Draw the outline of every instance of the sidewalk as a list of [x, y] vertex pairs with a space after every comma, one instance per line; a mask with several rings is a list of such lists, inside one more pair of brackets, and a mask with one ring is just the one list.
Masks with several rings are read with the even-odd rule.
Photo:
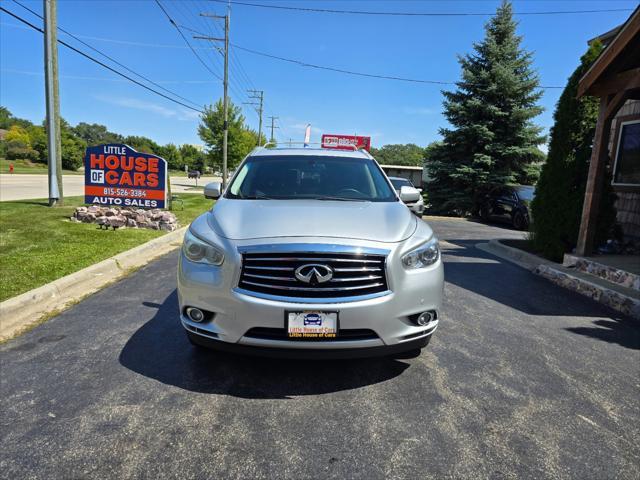
[[[32, 199], [48, 198], [48, 182], [47, 175], [41, 174], [0, 174], [0, 201], [6, 201]], [[64, 175], [63, 180], [64, 196], [80, 196], [84, 194], [84, 176], [80, 175]], [[198, 190], [192, 190], [196, 183], [194, 179], [189, 179], [185, 177], [170, 177], [172, 190], [172, 193], [198, 193]], [[203, 186], [207, 183], [215, 181], [222, 181], [217, 177], [203, 177], [198, 180], [198, 186]]]

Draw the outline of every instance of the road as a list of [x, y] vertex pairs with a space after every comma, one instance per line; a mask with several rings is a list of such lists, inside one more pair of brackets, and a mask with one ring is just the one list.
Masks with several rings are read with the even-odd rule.
[[[0, 201], [21, 200], [25, 199], [48, 198], [48, 182], [47, 175], [35, 174], [0, 174]], [[65, 196], [80, 196], [84, 195], [84, 175], [63, 175], [63, 188]], [[172, 193], [197, 192], [193, 188], [196, 184], [195, 180], [184, 177], [170, 177], [172, 189]], [[209, 182], [216, 181], [221, 181], [221, 179], [216, 177], [203, 177], [198, 180], [198, 185], [202, 186]]]
[[23, 336], [0, 346], [2, 404], [0, 470], [2, 478], [291, 478], [389, 478], [464, 479], [468, 478], [637, 479], [640, 475], [640, 325], [584, 297], [558, 287], [518, 267], [475, 248], [477, 241], [521, 235], [510, 230], [466, 221], [438, 219], [431, 222], [445, 244], [446, 299], [441, 324], [428, 348], [415, 358], [317, 362], [254, 359], [194, 351], [178, 325], [175, 283], [176, 255], [172, 253], [84, 301]]

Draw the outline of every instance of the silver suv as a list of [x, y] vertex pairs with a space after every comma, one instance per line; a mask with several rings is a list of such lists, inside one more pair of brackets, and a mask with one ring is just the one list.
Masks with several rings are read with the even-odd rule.
[[338, 358], [395, 354], [425, 347], [437, 327], [443, 292], [443, 268], [438, 241], [427, 223], [415, 217], [402, 203], [416, 200], [399, 196], [373, 157], [364, 151], [340, 151], [324, 149], [272, 149], [258, 148], [244, 160], [224, 193], [217, 183], [206, 185], [206, 198], [219, 198], [212, 209], [195, 220], [186, 233], [179, 260], [178, 287], [181, 321], [192, 344], [217, 349], [279, 356], [288, 355], [316, 358]]

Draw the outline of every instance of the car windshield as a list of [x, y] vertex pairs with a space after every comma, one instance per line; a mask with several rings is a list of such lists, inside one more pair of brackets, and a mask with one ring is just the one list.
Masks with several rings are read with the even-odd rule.
[[386, 202], [397, 201], [397, 197], [386, 180], [381, 170], [372, 159], [360, 158], [302, 155], [249, 156], [242, 165], [225, 195], [227, 198], [276, 200], [289, 199], [340, 200], [357, 201]]
[[413, 187], [413, 186], [410, 181], [400, 178], [390, 178], [390, 180], [393, 186], [396, 190], [400, 190], [402, 186], [404, 186]]
[[531, 186], [518, 186], [520, 187], [516, 187], [517, 193], [521, 200], [526, 201], [532, 201], [535, 195], [535, 187]]

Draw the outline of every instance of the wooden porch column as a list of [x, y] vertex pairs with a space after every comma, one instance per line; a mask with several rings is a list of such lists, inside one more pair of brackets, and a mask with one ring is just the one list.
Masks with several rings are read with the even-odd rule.
[[597, 219], [604, 178], [605, 165], [608, 155], [608, 147], [610, 135], [612, 115], [608, 113], [608, 99], [606, 94], [601, 98], [590, 164], [587, 181], [580, 228], [577, 245], [576, 253], [581, 256], [590, 255], [593, 250]]

